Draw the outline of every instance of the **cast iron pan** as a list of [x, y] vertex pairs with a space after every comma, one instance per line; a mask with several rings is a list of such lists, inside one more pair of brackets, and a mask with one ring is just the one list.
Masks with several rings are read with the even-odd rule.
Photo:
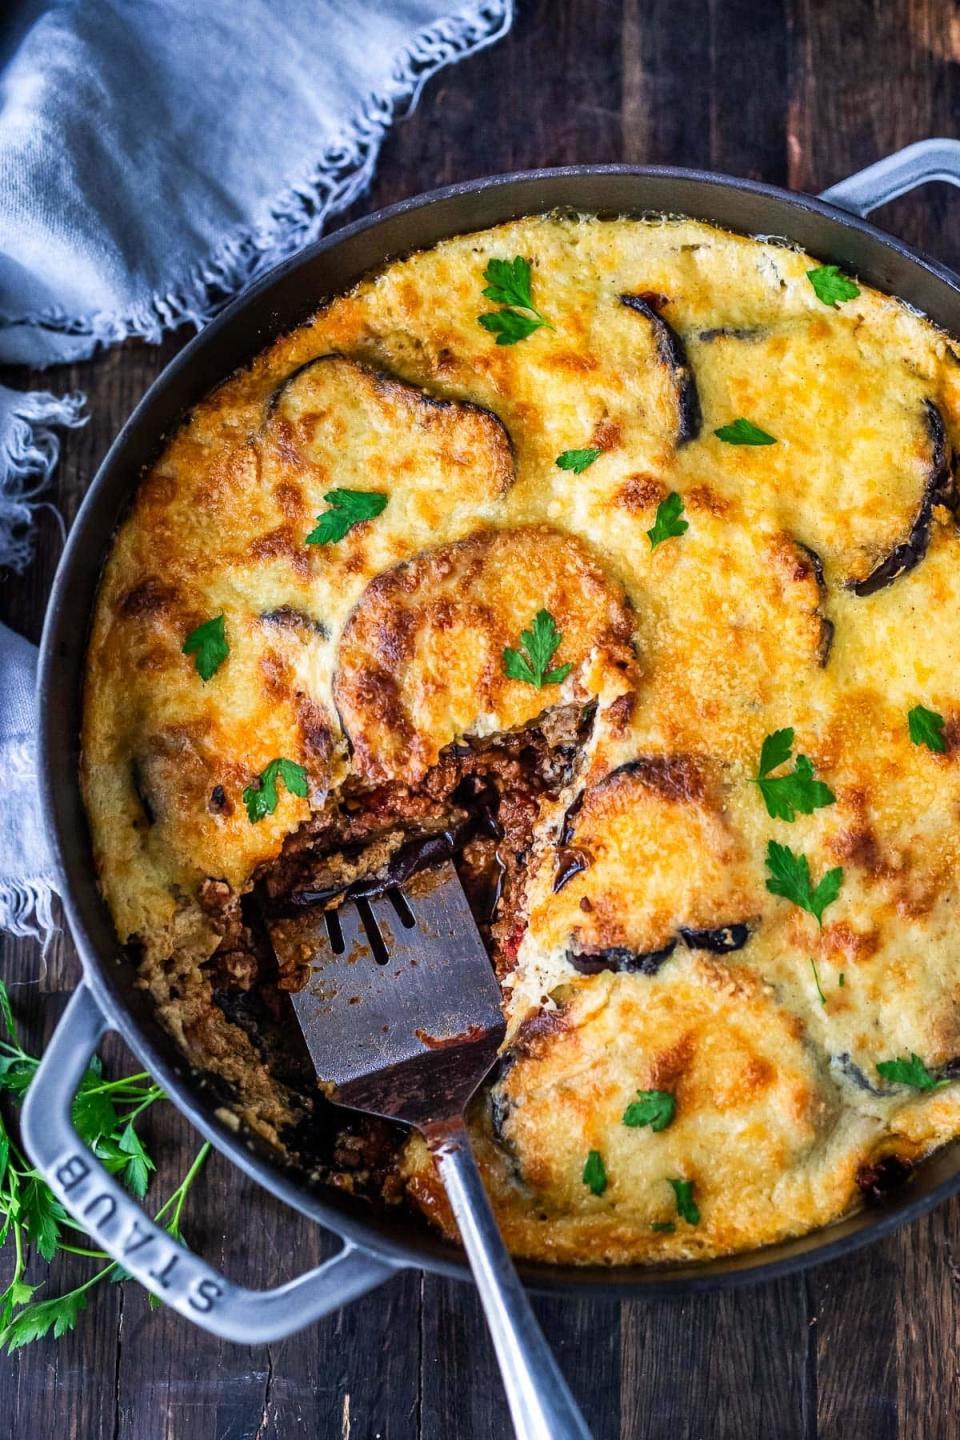
[[[662, 212], [687, 215], [749, 234], [782, 238], [913, 304], [954, 335], [960, 335], [960, 280], [858, 218], [880, 203], [931, 178], [960, 182], [960, 141], [926, 141], [877, 164], [818, 199], [707, 173], [659, 168], [587, 167], [521, 173], [453, 186], [390, 208], [343, 229], [282, 265], [234, 303], [185, 347], [150, 389], [116, 439], [80, 509], [56, 576], [42, 642], [39, 680], [41, 784], [64, 906], [83, 965], [84, 981], [71, 1002], [29, 1092], [23, 1115], [25, 1145], [66, 1207], [134, 1276], [184, 1315], [228, 1338], [253, 1342], [279, 1337], [338, 1307], [407, 1265], [464, 1277], [463, 1257], [412, 1219], [384, 1218], [332, 1190], [316, 1190], [216, 1117], [214, 1098], [202, 1075], [193, 1074], [158, 1023], [122, 952], [95, 882], [91, 845], [78, 783], [81, 690], [87, 637], [101, 566], [140, 475], [189, 408], [281, 333], [304, 321], [326, 297], [343, 291], [384, 262], [454, 234], [557, 208], [608, 215]], [[323, 1266], [276, 1290], [256, 1293], [237, 1287], [171, 1240], [82, 1146], [70, 1124], [70, 1101], [90, 1055], [107, 1028], [117, 1029], [194, 1125], [237, 1164], [274, 1194], [344, 1238], [344, 1248]], [[886, 1208], [868, 1210], [814, 1234], [754, 1252], [675, 1269], [520, 1266], [526, 1282], [539, 1290], [623, 1294], [689, 1292], [778, 1276], [844, 1254], [912, 1219], [960, 1188], [960, 1143], [932, 1155]]]

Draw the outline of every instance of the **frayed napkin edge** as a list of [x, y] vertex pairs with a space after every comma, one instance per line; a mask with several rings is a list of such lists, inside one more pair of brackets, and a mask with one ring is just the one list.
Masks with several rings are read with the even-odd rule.
[[[89, 417], [83, 414], [86, 398], [81, 392], [57, 397], [49, 392], [7, 392], [12, 398], [6, 413], [6, 422], [0, 429], [0, 564], [22, 574], [33, 554], [32, 516], [39, 503], [35, 498], [48, 483], [59, 458], [60, 443], [51, 426], [76, 428], [85, 424]], [[64, 533], [63, 521], [54, 507], [49, 506]]]
[[0, 929], [16, 938], [30, 938], [42, 942], [44, 952], [61, 929], [53, 912], [56, 896], [48, 877], [41, 875], [0, 882]]
[[0, 317], [2, 327], [36, 326], [90, 341], [75, 350], [72, 359], [87, 359], [99, 349], [133, 337], [158, 344], [164, 333], [190, 323], [200, 330], [235, 293], [320, 236], [327, 219], [352, 205], [371, 181], [382, 140], [403, 106], [405, 115], [414, 111], [426, 82], [444, 66], [497, 42], [510, 28], [513, 17], [513, 0], [472, 0], [460, 10], [420, 32], [399, 54], [390, 81], [383, 92], [373, 94], [301, 181], [289, 184], [269, 206], [270, 222], [257, 228], [245, 226], [233, 231], [207, 260], [191, 266], [185, 278], [122, 315], [99, 313], [85, 317], [70, 317], [60, 307], [18, 318]]

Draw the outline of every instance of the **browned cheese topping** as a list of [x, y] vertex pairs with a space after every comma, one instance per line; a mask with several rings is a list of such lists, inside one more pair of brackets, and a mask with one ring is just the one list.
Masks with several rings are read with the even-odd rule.
[[960, 435], [960, 356], [953, 341], [895, 299], [823, 270], [810, 256], [687, 221], [540, 217], [453, 239], [390, 265], [269, 348], [194, 409], [141, 482], [105, 567], [90, 646], [81, 768], [102, 891], [163, 1021], [193, 1063], [217, 1077], [227, 1110], [334, 1186], [416, 1206], [448, 1232], [453, 1225], [424, 1146], [384, 1126], [332, 1118], [304, 1053], [286, 993], [304, 983], [327, 908], [363, 885], [402, 884], [419, 865], [453, 854], [503, 988], [508, 1033], [500, 1068], [472, 1112], [476, 1145], [501, 1223], [516, 1254], [569, 1263], [671, 1262], [747, 1249], [821, 1226], [876, 1196], [960, 1126], [960, 561], [951, 455]]

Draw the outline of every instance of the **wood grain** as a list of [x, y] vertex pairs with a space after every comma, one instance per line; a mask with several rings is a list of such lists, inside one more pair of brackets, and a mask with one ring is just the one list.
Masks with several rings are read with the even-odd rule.
[[[416, 110], [385, 141], [375, 183], [342, 221], [430, 187], [512, 168], [587, 162], [669, 163], [705, 167], [811, 190], [822, 188], [898, 146], [929, 134], [960, 134], [960, 8], [949, 0], [521, 0], [510, 39], [433, 80]], [[758, 1288], [673, 1302], [537, 1299], [537, 1310], [598, 1440], [745, 1440], [939, 1440], [960, 1432], [960, 1201], [837, 1266]], [[331, 1320], [280, 1344], [248, 1350], [219, 1343], [165, 1312], [153, 1313], [135, 1285], [103, 1287], [72, 1338], [40, 1343], [0, 1363], [0, 1411], [16, 1436], [67, 1435], [96, 1440], [496, 1440], [509, 1434], [505, 1405], [476, 1295], [465, 1285], [410, 1273]], [[214, 1156], [191, 1198], [186, 1231], [199, 1250], [235, 1277], [264, 1286], [316, 1262], [334, 1244]], [[87, 391], [92, 418], [86, 429], [66, 434], [52, 496], [68, 523], [113, 435], [148, 385], [187, 337], [185, 330], [156, 348], [132, 344], [47, 376], [9, 371], [5, 383]], [[2, 966], [32, 1044], [48, 1033], [79, 973], [69, 941], [59, 940], [42, 966], [35, 945], [3, 940]], [[960, 192], [938, 185], [886, 208], [877, 221], [948, 264], [960, 266]], [[58, 528], [50, 515], [41, 518], [37, 559], [24, 577], [0, 577], [0, 617], [36, 640], [59, 549]], [[152, 1149], [162, 1158], [155, 1194], [167, 1194], [193, 1155], [197, 1140], [174, 1110], [158, 1108], [150, 1121]], [[48, 1284], [63, 1288], [88, 1271], [80, 1260], [57, 1266]], [[115, 1041], [107, 1050], [110, 1064], [134, 1064]]]

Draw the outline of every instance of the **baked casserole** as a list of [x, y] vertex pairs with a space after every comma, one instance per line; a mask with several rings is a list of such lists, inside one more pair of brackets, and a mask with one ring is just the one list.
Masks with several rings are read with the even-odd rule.
[[508, 1244], [518, 1256], [569, 1263], [666, 1263], [745, 1250], [813, 1230], [909, 1181], [912, 1165], [960, 1128], [960, 578], [952, 448], [960, 419], [960, 350], [919, 313], [794, 249], [682, 219], [542, 215], [454, 239], [392, 263], [267, 349], [192, 411], [140, 483], [106, 565], [89, 646], [81, 773], [103, 894], [163, 1022], [192, 1064], [209, 1075], [233, 1124], [249, 1127], [315, 1178], [381, 1204], [414, 1206], [449, 1234], [451, 1221], [423, 1142], [381, 1122], [352, 1120], [319, 1093], [287, 997], [306, 982], [317, 918], [334, 934], [343, 897], [403, 883], [420, 867], [453, 854], [502, 988], [508, 1032], [499, 1067], [471, 1112], [478, 1157]]

